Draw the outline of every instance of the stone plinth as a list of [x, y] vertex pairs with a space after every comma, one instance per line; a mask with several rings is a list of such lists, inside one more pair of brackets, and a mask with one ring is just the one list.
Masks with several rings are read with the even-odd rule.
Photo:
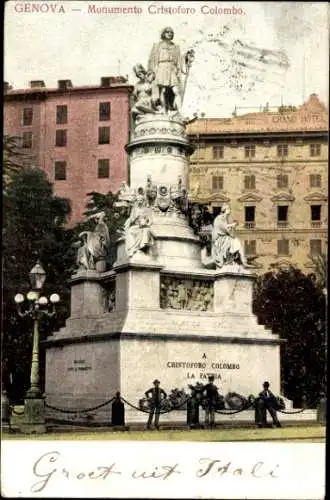
[[45, 398], [26, 398], [24, 402], [24, 419], [21, 425], [22, 432], [29, 434], [38, 434], [46, 432], [45, 409]]
[[87, 270], [85, 271], [79, 271], [71, 277], [71, 317], [80, 317], [103, 314], [105, 310], [105, 298], [103, 288], [100, 279], [101, 276], [99, 272]]
[[166, 115], [145, 115], [140, 120], [135, 128], [132, 139], [127, 147], [130, 157], [130, 168], [131, 186], [136, 187], [145, 184], [146, 176], [151, 176], [153, 182], [167, 186], [177, 183], [179, 177], [182, 179], [183, 188], [187, 186], [189, 155], [194, 151], [188, 140], [185, 131], [185, 126], [180, 118], [171, 118]]

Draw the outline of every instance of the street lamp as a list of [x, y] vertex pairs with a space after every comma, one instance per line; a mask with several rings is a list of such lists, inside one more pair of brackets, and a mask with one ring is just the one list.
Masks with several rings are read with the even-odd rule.
[[[18, 313], [20, 317], [29, 317], [33, 319], [33, 341], [30, 386], [25, 396], [24, 405], [24, 430], [29, 433], [39, 433], [46, 432], [45, 421], [45, 404], [43, 395], [39, 385], [39, 321], [42, 314], [52, 318], [56, 313], [56, 305], [60, 300], [59, 295], [55, 293], [50, 295], [49, 299], [45, 296], [40, 296], [40, 291], [46, 279], [46, 274], [39, 261], [36, 264], [32, 269], [29, 274], [32, 289], [27, 293], [26, 297], [20, 293], [16, 294], [14, 298], [17, 308]], [[23, 303], [28, 301], [28, 308], [23, 310]], [[51, 310], [46, 309], [50, 302], [52, 306]]]

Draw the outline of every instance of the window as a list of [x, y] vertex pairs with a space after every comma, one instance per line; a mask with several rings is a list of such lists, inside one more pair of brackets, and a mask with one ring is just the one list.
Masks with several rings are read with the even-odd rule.
[[213, 146], [213, 159], [222, 159], [224, 156], [224, 146], [222, 146], [216, 145], [218, 146]]
[[247, 175], [245, 176], [244, 177], [244, 189], [255, 189], [255, 175]]
[[256, 255], [256, 240], [249, 240], [251, 241], [245, 240], [244, 243], [244, 247], [245, 255], [248, 256]]
[[248, 145], [244, 147], [245, 154], [245, 158], [251, 158], [255, 157], [256, 149], [255, 145]]
[[283, 157], [288, 156], [288, 145], [286, 144], [279, 144], [281, 145], [277, 145], [277, 156], [279, 157]]
[[32, 125], [33, 115], [33, 108], [24, 108], [23, 111], [23, 126], [27, 126]]
[[103, 102], [99, 104], [99, 121], [109, 121], [110, 119], [111, 109], [110, 102]]
[[66, 105], [60, 105], [56, 107], [56, 123], [59, 124], [66, 124], [68, 120], [68, 114], [67, 112], [68, 110]]
[[98, 143], [101, 144], [109, 144], [110, 142], [110, 127], [99, 127], [99, 132]]
[[313, 255], [321, 255], [322, 253], [322, 243], [320, 239], [313, 239], [315, 240], [310, 240], [310, 254]]
[[56, 138], [55, 145], [58, 147], [63, 147], [67, 145], [67, 130], [63, 129], [59, 129], [57, 130], [56, 131]]
[[109, 159], [99, 159], [98, 162], [98, 178], [109, 178]]
[[311, 157], [320, 156], [321, 154], [321, 144], [310, 144], [310, 155]]
[[23, 132], [22, 145], [23, 148], [32, 148], [32, 132]]
[[222, 190], [223, 188], [223, 176], [212, 176], [212, 189], [215, 190]]
[[321, 219], [321, 205], [313, 205], [309, 208], [311, 208], [311, 220], [314, 221], [320, 221]]
[[288, 175], [281, 174], [277, 176], [277, 188], [287, 188], [288, 186]]
[[205, 144], [204, 142], [200, 142], [197, 144], [198, 158], [200, 159], [204, 159], [205, 157]]
[[277, 209], [277, 224], [280, 226], [286, 226], [288, 222], [288, 206], [278, 206]]
[[285, 239], [282, 239], [277, 241], [277, 254], [280, 255], [289, 255], [289, 240]]
[[310, 187], [321, 187], [321, 175], [319, 174], [311, 174], [310, 177]]
[[255, 227], [255, 206], [245, 206], [244, 208], [245, 216], [244, 221], [245, 219], [245, 228], [251, 228]]
[[55, 180], [66, 180], [66, 161], [56, 161], [55, 164], [54, 170], [54, 174]]

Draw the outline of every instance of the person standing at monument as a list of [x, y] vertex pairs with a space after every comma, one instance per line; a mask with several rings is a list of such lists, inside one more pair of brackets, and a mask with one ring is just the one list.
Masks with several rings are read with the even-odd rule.
[[159, 421], [161, 405], [161, 401], [167, 397], [166, 393], [160, 386], [160, 381], [156, 379], [153, 383], [154, 387], [151, 388], [147, 391], [145, 393], [146, 398], [150, 401], [150, 408], [149, 415], [147, 423], [147, 430], [151, 429], [153, 417], [155, 414], [155, 428], [159, 431]]
[[256, 418], [258, 427], [266, 427], [267, 423], [267, 409], [271, 416], [273, 421], [273, 425], [277, 427], [282, 427], [278, 419], [276, 410], [277, 404], [275, 395], [269, 389], [270, 385], [268, 381], [263, 382], [263, 391], [259, 393], [259, 397], [256, 403], [257, 407]]
[[205, 393], [206, 397], [205, 420], [205, 425], [211, 427], [215, 427], [215, 408], [218, 396], [218, 389], [214, 383], [214, 376], [210, 375], [208, 378], [208, 384], [205, 385], [203, 389], [203, 396]]

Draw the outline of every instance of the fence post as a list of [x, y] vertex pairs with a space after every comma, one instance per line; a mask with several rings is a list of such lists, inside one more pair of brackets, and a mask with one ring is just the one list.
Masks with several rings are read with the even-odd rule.
[[5, 390], [2, 390], [1, 395], [1, 418], [3, 429], [5, 429], [8, 425], [8, 430], [11, 430], [10, 423], [11, 425], [10, 418], [10, 404]]
[[317, 406], [317, 422], [322, 425], [324, 425], [326, 422], [326, 403], [327, 405], [326, 397], [324, 393], [320, 393], [320, 397]]
[[111, 423], [112, 427], [116, 430], [128, 430], [128, 428], [125, 424], [125, 411], [124, 404], [121, 400], [120, 392], [117, 392], [111, 407]]

